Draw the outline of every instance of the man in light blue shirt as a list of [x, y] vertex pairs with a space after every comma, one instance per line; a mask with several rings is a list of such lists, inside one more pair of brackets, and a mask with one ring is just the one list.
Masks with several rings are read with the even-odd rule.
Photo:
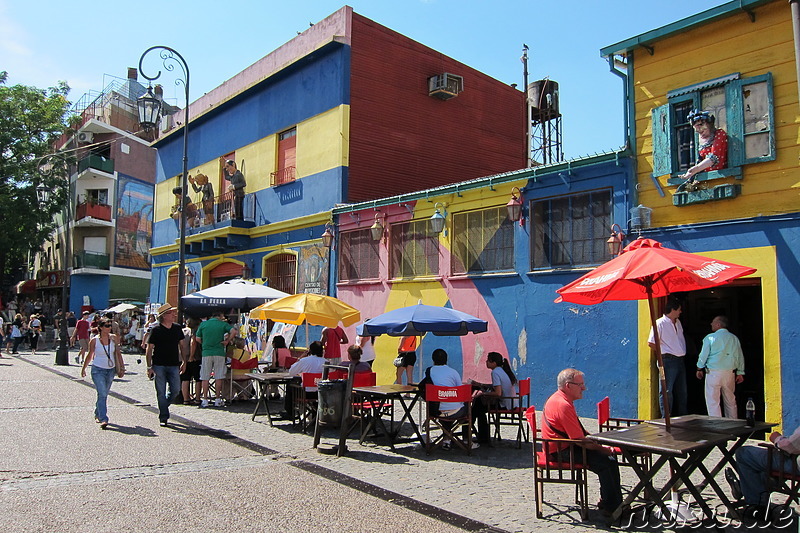
[[705, 397], [709, 416], [722, 417], [720, 401], [721, 395], [725, 406], [725, 418], [737, 418], [737, 410], [734, 392], [736, 384], [744, 382], [744, 359], [739, 339], [727, 330], [729, 320], [724, 316], [716, 316], [711, 323], [712, 332], [704, 338], [697, 366], [697, 378], [702, 379], [705, 373], [706, 380], [705, 387]]

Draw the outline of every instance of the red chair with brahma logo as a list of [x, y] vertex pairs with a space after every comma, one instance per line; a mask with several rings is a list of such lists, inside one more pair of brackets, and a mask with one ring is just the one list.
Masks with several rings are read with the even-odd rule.
[[[428, 413], [424, 424], [426, 435], [426, 449], [427, 455], [449, 441], [466, 451], [467, 455], [471, 455], [472, 445], [472, 386], [468, 384], [454, 387], [446, 387], [429, 384], [425, 387], [425, 399], [428, 405]], [[465, 410], [463, 416], [449, 416], [441, 414], [438, 408], [432, 408], [431, 402], [440, 403], [447, 402], [457, 403], [464, 402]], [[432, 442], [431, 433], [438, 430], [442, 431]]]

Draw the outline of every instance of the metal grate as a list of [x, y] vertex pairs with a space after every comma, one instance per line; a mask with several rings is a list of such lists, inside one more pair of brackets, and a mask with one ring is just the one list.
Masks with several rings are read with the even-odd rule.
[[477, 273], [514, 270], [514, 234], [513, 223], [507, 218], [507, 210], [502, 207], [462, 213], [456, 213], [453, 217], [453, 247], [452, 268], [453, 274]]
[[356, 281], [366, 279], [376, 279], [379, 275], [379, 243], [373, 240], [369, 229], [340, 233], [340, 247], [339, 280], [344, 281]]
[[296, 294], [297, 259], [296, 255], [289, 253], [281, 253], [269, 257], [265, 260], [263, 269], [264, 275], [269, 281], [269, 286], [289, 294]]
[[391, 250], [392, 266], [391, 277], [402, 278], [439, 275], [439, 242], [438, 235], [433, 233], [428, 219], [391, 225]]

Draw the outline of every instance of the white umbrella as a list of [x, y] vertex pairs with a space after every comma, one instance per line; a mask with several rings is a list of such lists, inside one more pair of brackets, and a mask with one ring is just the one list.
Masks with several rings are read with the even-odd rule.
[[288, 294], [273, 288], [241, 279], [227, 280], [220, 284], [182, 297], [183, 310], [191, 315], [210, 313], [214, 310], [238, 309], [250, 310], [268, 301], [288, 296]]

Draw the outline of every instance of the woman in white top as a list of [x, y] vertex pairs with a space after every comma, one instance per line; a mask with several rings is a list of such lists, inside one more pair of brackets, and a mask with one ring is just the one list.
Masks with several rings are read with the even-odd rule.
[[31, 354], [35, 356], [41, 331], [41, 327], [42, 325], [38, 315], [32, 314], [28, 326], [30, 333], [30, 338]]
[[97, 396], [95, 411], [95, 421], [100, 424], [101, 429], [106, 429], [108, 424], [107, 407], [107, 399], [115, 374], [121, 378], [124, 374], [124, 366], [119, 343], [117, 336], [111, 333], [112, 323], [110, 319], [103, 319], [99, 325], [99, 334], [91, 338], [89, 345], [89, 352], [83, 363], [81, 376], [85, 377], [87, 364], [92, 363], [91, 376], [96, 388]]
[[356, 344], [362, 348], [361, 362], [368, 363], [371, 368], [376, 357], [376, 354], [374, 346], [375, 336], [359, 336], [356, 340]]

